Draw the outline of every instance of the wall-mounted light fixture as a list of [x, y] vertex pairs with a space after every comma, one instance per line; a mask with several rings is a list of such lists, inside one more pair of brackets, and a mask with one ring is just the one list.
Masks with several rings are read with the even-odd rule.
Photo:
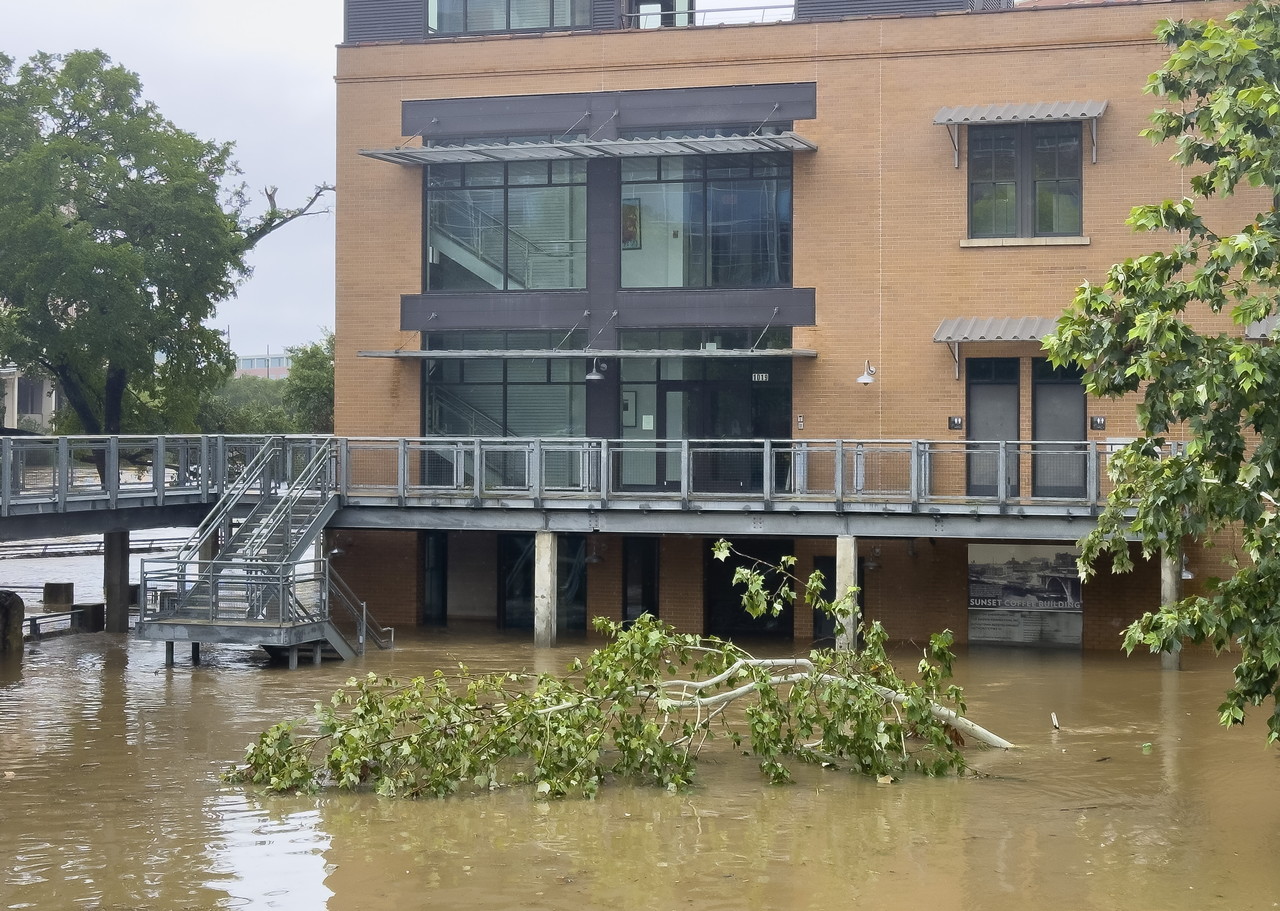
[[1096, 431], [1101, 431], [1106, 429], [1106, 416], [1090, 416], [1090, 429]]
[[599, 357], [594, 357], [591, 370], [586, 374], [585, 379], [591, 381], [595, 381], [603, 379], [608, 367], [607, 363], [602, 362]]
[[954, 431], [963, 430], [963, 416], [948, 416], [948, 429]]
[[856, 382], [863, 385], [869, 385], [873, 383], [876, 372], [876, 368], [872, 366], [867, 359], [863, 374], [857, 378]]
[[1187, 554], [1182, 554], [1181, 579], [1185, 581], [1190, 580], [1195, 578], [1194, 574], [1188, 567]]

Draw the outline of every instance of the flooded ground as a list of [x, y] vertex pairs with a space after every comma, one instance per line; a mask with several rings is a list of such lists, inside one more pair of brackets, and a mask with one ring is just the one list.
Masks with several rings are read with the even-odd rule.
[[1280, 907], [1280, 752], [1266, 749], [1261, 718], [1234, 732], [1216, 727], [1214, 709], [1230, 679], [1230, 663], [1196, 655], [1177, 673], [1161, 672], [1153, 659], [1008, 650], [962, 651], [958, 669], [974, 719], [1023, 746], [1015, 753], [974, 752], [973, 762], [987, 777], [961, 780], [912, 779], [892, 785], [806, 768], [792, 787], [767, 787], [749, 760], [721, 753], [703, 763], [697, 789], [682, 795], [612, 786], [594, 802], [535, 803], [526, 791], [409, 804], [360, 795], [265, 797], [219, 782], [218, 775], [270, 722], [304, 713], [353, 672], [415, 674], [464, 661], [474, 668], [559, 670], [583, 645], [536, 653], [523, 638], [453, 631], [398, 634], [400, 648], [351, 662], [289, 671], [267, 665], [260, 651], [205, 647], [202, 665], [163, 666], [164, 646], [100, 633], [34, 642], [21, 669], [0, 670], [0, 908], [163, 909], [267, 908], [387, 911], [410, 908], [764, 911], [768, 909], [1106, 909], [1256, 909]]

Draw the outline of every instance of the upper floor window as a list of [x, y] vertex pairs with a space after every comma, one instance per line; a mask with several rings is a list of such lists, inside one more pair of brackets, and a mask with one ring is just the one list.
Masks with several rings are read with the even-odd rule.
[[623, 288], [715, 288], [789, 286], [792, 280], [792, 172], [789, 152], [628, 159], [622, 163], [621, 222], [621, 283]]
[[969, 127], [969, 208], [971, 238], [1053, 236], [1077, 236], [1082, 235], [1081, 122], [1066, 122], [1005, 124]]
[[590, 26], [590, 0], [428, 0], [428, 34], [467, 34], [476, 33], [581, 28]]
[[427, 169], [424, 182], [426, 227], [425, 288], [429, 291], [579, 289], [586, 286], [586, 167], [582, 160], [432, 165]]

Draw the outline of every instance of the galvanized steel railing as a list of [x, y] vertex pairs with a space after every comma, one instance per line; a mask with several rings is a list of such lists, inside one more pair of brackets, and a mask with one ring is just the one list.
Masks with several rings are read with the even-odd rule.
[[[638, 439], [434, 437], [430, 438], [333, 438], [332, 484], [342, 503], [364, 505], [482, 507], [496, 500], [538, 506], [574, 505], [585, 499], [621, 509], [667, 499], [679, 507], [740, 509], [742, 503], [828, 505], [904, 504], [921, 508], [962, 505], [1097, 506], [1110, 491], [1106, 468], [1112, 445], [1095, 442], [876, 440], [643, 440]], [[217, 502], [265, 449], [281, 444], [287, 456], [283, 480], [290, 481], [317, 452], [317, 438], [162, 436], [158, 437], [11, 437], [0, 439], [0, 517], [84, 510]]]

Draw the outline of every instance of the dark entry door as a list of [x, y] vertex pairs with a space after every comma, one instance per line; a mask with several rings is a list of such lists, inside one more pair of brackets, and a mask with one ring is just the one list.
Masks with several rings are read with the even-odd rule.
[[[1015, 358], [971, 358], [966, 361], [967, 385], [968, 439], [975, 442], [969, 447], [967, 474], [967, 491], [970, 496], [993, 497], [999, 494], [998, 480], [1000, 459], [998, 441], [1015, 441], [1019, 439], [1019, 360]], [[1018, 492], [1018, 460], [1015, 448], [1009, 447], [1006, 454], [1004, 483], [1007, 496], [1016, 496]]]
[[1054, 368], [1047, 359], [1034, 359], [1033, 364], [1033, 437], [1038, 443], [1032, 464], [1033, 495], [1037, 497], [1064, 498], [1081, 498], [1085, 496], [1087, 483], [1086, 406], [1081, 369], [1072, 367]]

